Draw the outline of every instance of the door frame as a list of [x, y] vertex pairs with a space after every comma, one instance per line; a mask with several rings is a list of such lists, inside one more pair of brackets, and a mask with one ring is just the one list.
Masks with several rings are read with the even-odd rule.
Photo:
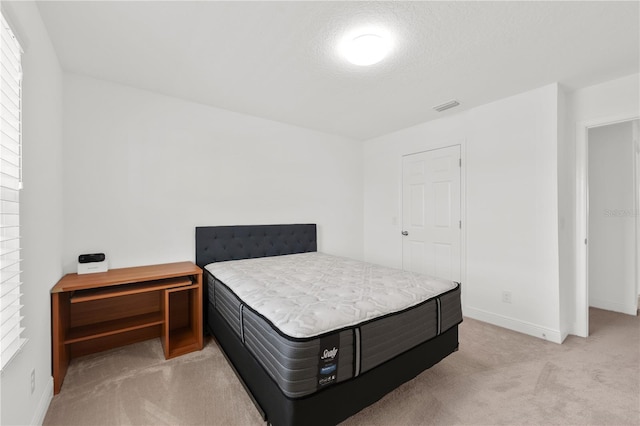
[[[437, 144], [425, 146], [424, 149], [414, 150], [401, 154], [399, 158], [399, 192], [400, 196], [398, 197], [400, 217], [400, 231], [404, 230], [404, 225], [403, 220], [404, 216], [403, 187], [403, 158], [407, 156], [436, 150], [446, 148], [458, 146], [460, 150], [461, 167], [460, 168], [460, 219], [462, 223], [462, 228], [460, 234], [460, 267], [461, 301], [462, 309], [464, 314], [466, 303], [466, 287], [467, 277], [466, 258], [467, 236], [466, 197], [466, 138], [455, 139], [441, 144]], [[403, 241], [400, 232], [398, 232], [402, 265], [404, 262]]]
[[[639, 114], [625, 114], [580, 122], [576, 126], [576, 230], [575, 238], [576, 268], [576, 323], [574, 328], [575, 334], [581, 337], [589, 337], [589, 311], [588, 256], [589, 252], [588, 237], [589, 214], [588, 185], [588, 131], [593, 128], [636, 120], [640, 118]], [[638, 251], [640, 244], [638, 240], [640, 233], [640, 217], [636, 213], [635, 217], [636, 239], [636, 253], [635, 272], [636, 298], [640, 285], [639, 279], [640, 265]], [[640, 197], [638, 193], [639, 184], [638, 179], [638, 158], [637, 154], [634, 158], [634, 204], [636, 212], [640, 211]]]

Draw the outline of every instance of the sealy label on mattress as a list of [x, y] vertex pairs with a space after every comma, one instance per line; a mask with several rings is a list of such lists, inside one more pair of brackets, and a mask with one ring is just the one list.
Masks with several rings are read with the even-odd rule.
[[248, 306], [261, 315], [287, 336], [301, 339], [313, 337], [361, 323], [415, 306], [431, 298], [456, 288], [456, 283], [423, 275], [315, 252], [213, 263], [206, 266], [207, 270], [230, 289]]
[[318, 388], [331, 384], [335, 382], [338, 376], [338, 355], [340, 344], [340, 334], [331, 334], [320, 338], [320, 346], [318, 366]]

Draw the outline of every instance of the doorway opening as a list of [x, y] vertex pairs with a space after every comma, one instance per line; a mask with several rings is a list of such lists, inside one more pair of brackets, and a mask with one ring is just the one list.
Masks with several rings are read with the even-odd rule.
[[583, 321], [580, 335], [586, 336], [590, 335], [589, 320], [589, 307], [596, 308], [633, 315], [637, 315], [640, 288], [639, 279], [638, 243], [640, 234], [639, 217], [640, 208], [639, 177], [639, 147], [638, 142], [639, 120], [634, 118], [593, 124], [583, 127], [583, 138], [578, 138], [578, 161], [582, 160], [583, 184], [582, 192], [583, 200], [578, 206], [579, 239], [584, 239], [578, 251], [578, 293], [583, 295], [578, 300], [578, 318], [582, 315]]

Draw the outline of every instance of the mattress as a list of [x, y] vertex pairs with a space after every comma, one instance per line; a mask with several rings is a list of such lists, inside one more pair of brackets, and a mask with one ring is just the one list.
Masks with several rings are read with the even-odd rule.
[[209, 304], [208, 310], [215, 309], [288, 398], [302, 398], [330, 386], [359, 376], [406, 351], [443, 333], [461, 322], [460, 288], [458, 283], [315, 252], [214, 263], [206, 266]]

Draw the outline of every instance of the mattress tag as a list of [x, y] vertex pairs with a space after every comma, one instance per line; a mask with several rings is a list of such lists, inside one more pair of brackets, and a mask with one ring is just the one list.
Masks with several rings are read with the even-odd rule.
[[320, 344], [318, 368], [318, 388], [334, 383], [337, 379], [338, 367], [340, 336], [339, 332], [320, 338]]

